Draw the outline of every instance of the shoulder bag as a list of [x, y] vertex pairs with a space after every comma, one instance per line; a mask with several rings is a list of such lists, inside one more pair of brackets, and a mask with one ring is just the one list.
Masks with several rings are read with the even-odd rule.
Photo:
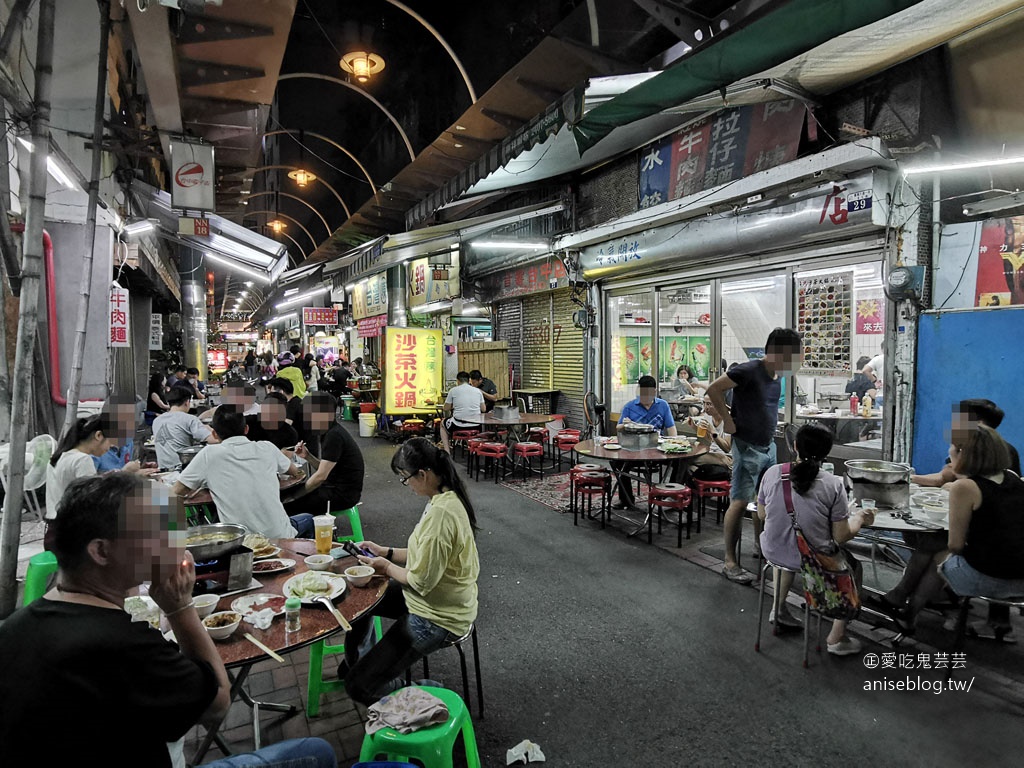
[[[808, 541], [796, 521], [789, 472], [791, 465], [787, 463], [782, 468], [782, 486], [785, 503], [796, 537], [801, 559], [801, 572], [806, 600], [812, 609], [829, 618], [848, 621], [858, 615], [861, 604], [857, 586], [843, 550], [833, 541], [834, 554], [815, 549]], [[831, 538], [831, 509], [828, 518]]]

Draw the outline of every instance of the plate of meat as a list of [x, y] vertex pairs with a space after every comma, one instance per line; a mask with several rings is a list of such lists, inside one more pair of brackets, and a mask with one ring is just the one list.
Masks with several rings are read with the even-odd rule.
[[269, 574], [281, 572], [288, 570], [294, 567], [296, 563], [295, 560], [284, 558], [276, 559], [258, 560], [253, 563], [252, 574]]
[[236, 598], [231, 604], [231, 609], [236, 612], [245, 616], [265, 610], [270, 609], [275, 616], [283, 614], [285, 609], [285, 597], [279, 594], [265, 593], [256, 593]]

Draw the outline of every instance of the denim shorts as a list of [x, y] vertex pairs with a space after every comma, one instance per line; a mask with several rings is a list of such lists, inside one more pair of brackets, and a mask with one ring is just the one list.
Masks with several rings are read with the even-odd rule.
[[733, 468], [730, 495], [731, 501], [743, 501], [750, 502], [756, 498], [757, 486], [763, 473], [771, 466], [776, 463], [776, 449], [775, 444], [771, 443], [767, 446], [757, 446], [739, 439], [734, 436], [732, 440], [731, 452], [733, 459]]
[[974, 568], [961, 555], [952, 555], [938, 567], [941, 573], [955, 593], [962, 596], [978, 596], [1006, 600], [1017, 598], [1024, 599], [1024, 579], [1007, 580], [995, 578], [982, 573]]

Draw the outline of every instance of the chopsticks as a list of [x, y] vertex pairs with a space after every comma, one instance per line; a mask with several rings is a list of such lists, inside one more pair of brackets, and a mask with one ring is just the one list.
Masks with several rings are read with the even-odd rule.
[[285, 659], [251, 635], [251, 633], [246, 632], [244, 635], [245, 638], [269, 655], [272, 658], [279, 662], [284, 663]]

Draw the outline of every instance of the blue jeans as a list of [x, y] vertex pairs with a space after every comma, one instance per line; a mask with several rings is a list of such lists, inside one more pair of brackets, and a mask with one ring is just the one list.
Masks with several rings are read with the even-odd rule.
[[333, 747], [322, 739], [309, 737], [284, 741], [263, 748], [254, 752], [236, 755], [203, 764], [206, 768], [337, 768], [337, 760]]
[[[374, 610], [353, 623], [353, 631], [347, 634], [345, 639], [346, 657], [350, 669], [345, 679], [346, 689], [352, 699], [367, 706], [404, 685], [403, 678], [405, 671], [417, 661], [457, 639], [456, 635], [424, 618], [408, 612], [400, 584], [391, 580], [384, 596]], [[379, 641], [364, 656], [359, 657], [359, 648], [372, 627], [372, 615], [378, 615], [397, 620]]]
[[940, 567], [940, 572], [955, 593], [962, 596], [978, 596], [1004, 600], [1024, 598], [1024, 579], [1011, 580], [994, 578], [974, 569], [961, 555], [951, 555]]
[[768, 468], [776, 463], [776, 447], [773, 441], [766, 446], [758, 446], [739, 439], [733, 436], [731, 452], [733, 459], [733, 468], [730, 495], [731, 501], [742, 501], [749, 502], [757, 498], [757, 487], [763, 474]]
[[308, 513], [300, 513], [290, 517], [290, 521], [297, 531], [297, 538], [313, 538], [315, 533], [314, 516]]

